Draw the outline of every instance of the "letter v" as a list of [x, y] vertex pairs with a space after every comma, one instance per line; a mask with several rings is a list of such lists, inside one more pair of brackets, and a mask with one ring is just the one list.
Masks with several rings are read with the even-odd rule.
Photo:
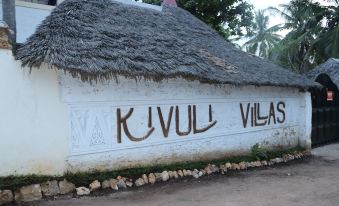
[[171, 123], [173, 111], [174, 109], [173, 105], [170, 109], [167, 122], [167, 125], [165, 126], [164, 120], [161, 109], [160, 107], [157, 107], [159, 118], [163, 133], [164, 137], [168, 137]]
[[247, 126], [248, 120], [249, 115], [250, 103], [247, 104], [246, 114], [246, 118], [245, 116], [243, 107], [242, 103], [240, 103], [240, 107], [242, 119], [244, 128], [248, 127]]

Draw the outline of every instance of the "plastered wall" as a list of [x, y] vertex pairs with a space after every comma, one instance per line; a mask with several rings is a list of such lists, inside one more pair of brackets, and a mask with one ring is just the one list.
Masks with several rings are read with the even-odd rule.
[[27, 68], [22, 69], [9, 50], [0, 50], [0, 156], [0, 176], [19, 174], [41, 174], [58, 175], [68, 171], [79, 171], [115, 169], [145, 165], [191, 160], [212, 159], [249, 152], [251, 147], [257, 143], [270, 148], [299, 146], [310, 147], [311, 117], [311, 103], [310, 94], [289, 88], [219, 85], [211, 85], [177, 79], [159, 82], [120, 78], [109, 82], [88, 84], [73, 78], [66, 74], [43, 67], [39, 70], [33, 69], [30, 75]]

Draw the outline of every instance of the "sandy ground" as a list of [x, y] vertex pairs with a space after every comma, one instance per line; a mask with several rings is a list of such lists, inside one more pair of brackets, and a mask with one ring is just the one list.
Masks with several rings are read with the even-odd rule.
[[209, 205], [236, 206], [299, 206], [303, 205], [308, 206], [339, 206], [339, 144], [315, 149], [312, 153], [316, 156], [301, 161], [269, 168], [240, 172], [235, 174], [217, 175], [202, 178], [197, 180], [173, 181], [163, 184], [158, 184], [154, 186], [148, 186], [130, 191], [114, 193], [109, 193], [102, 196], [95, 196], [79, 198], [64, 198], [52, 201], [44, 201], [28, 204], [39, 206], [148, 206], [184, 206], [188, 205], [203, 206]]

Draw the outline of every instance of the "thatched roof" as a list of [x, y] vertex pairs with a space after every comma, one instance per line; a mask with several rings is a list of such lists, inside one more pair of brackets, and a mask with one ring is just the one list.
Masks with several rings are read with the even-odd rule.
[[16, 58], [22, 61], [23, 66], [38, 67], [44, 62], [56, 68], [65, 70], [85, 80], [98, 80], [107, 79], [121, 75], [133, 78], [148, 78], [157, 81], [169, 78], [180, 77], [191, 80], [198, 80], [205, 83], [220, 84], [251, 85], [263, 85], [305, 88], [314, 85], [312, 81], [282, 68], [268, 61], [246, 53], [238, 49], [230, 43], [226, 41], [208, 26], [186, 11], [177, 7], [164, 5], [161, 11], [121, 3], [109, 0], [66, 0], [56, 8], [42, 23], [37, 30], [17, 52]]
[[336, 59], [332, 58], [330, 59], [309, 72], [307, 75], [309, 78], [315, 81], [319, 75], [324, 74], [326, 74], [339, 89], [339, 59]]

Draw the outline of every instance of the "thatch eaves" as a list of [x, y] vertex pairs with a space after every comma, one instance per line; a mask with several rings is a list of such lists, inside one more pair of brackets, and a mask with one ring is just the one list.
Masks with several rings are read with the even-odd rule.
[[18, 49], [16, 58], [22, 61], [23, 66], [40, 67], [43, 62], [55, 68], [66, 70], [75, 76], [79, 76], [83, 80], [98, 80], [107, 79], [121, 75], [132, 78], [148, 78], [157, 81], [164, 79], [180, 77], [190, 80], [198, 80], [203, 83], [245, 85], [294, 87], [303, 88], [315, 86], [311, 80], [282, 68], [268, 61], [242, 51], [226, 41], [208, 26], [183, 9], [171, 6], [164, 6], [161, 11], [123, 4], [118, 2], [107, 0], [66, 0], [56, 8], [42, 23], [31, 37]]
[[310, 71], [307, 75], [307, 77], [308, 77], [313, 80], [314, 80], [315, 82], [319, 75], [324, 74], [326, 74], [337, 87], [338, 89], [339, 87], [339, 59], [332, 58], [330, 59], [324, 63], [318, 66], [314, 69]]

